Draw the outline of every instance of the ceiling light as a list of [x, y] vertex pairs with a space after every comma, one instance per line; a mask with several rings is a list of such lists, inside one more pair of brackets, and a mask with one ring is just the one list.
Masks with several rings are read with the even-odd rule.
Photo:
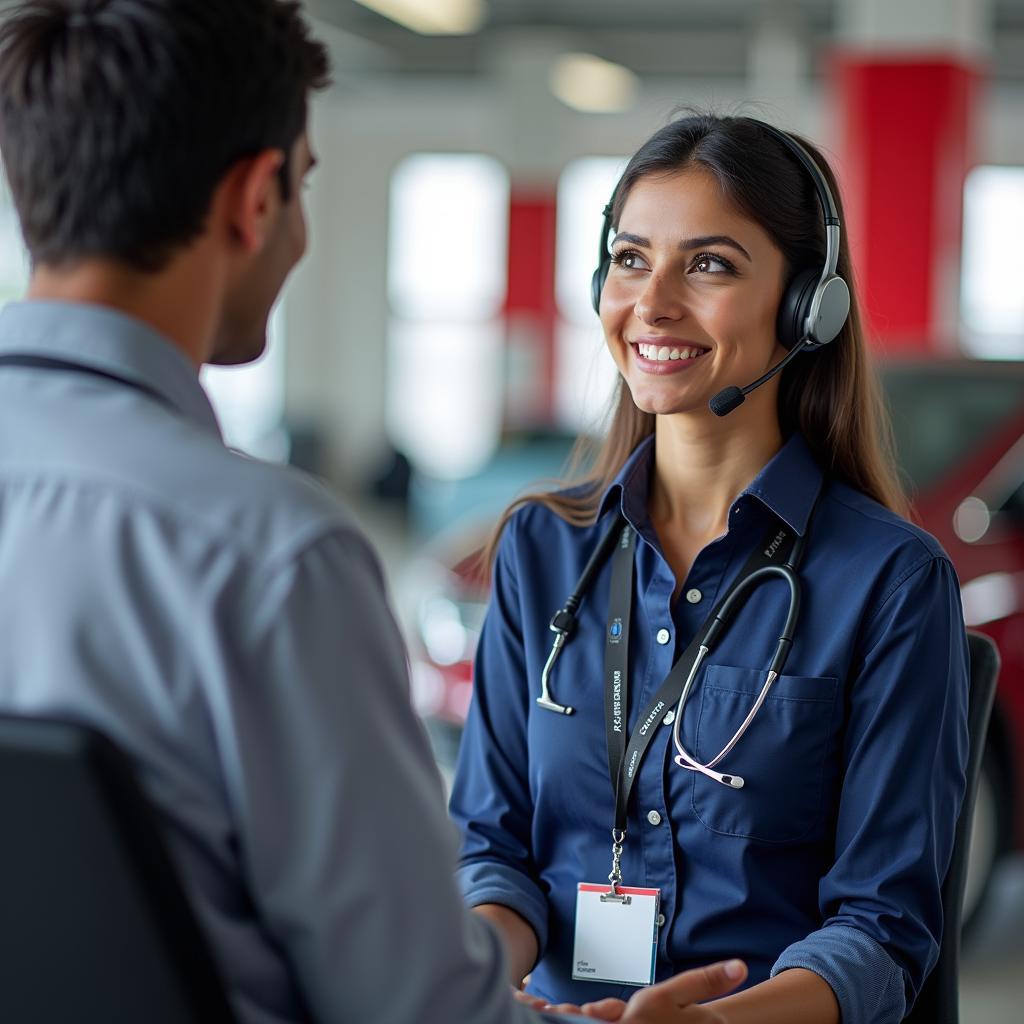
[[356, 0], [362, 5], [415, 32], [428, 35], [456, 35], [473, 33], [481, 27], [485, 13], [483, 0]]
[[635, 74], [626, 68], [587, 53], [568, 53], [558, 58], [551, 70], [550, 87], [553, 94], [569, 107], [584, 112], [607, 113], [623, 112], [633, 107], [639, 88], [639, 83]]

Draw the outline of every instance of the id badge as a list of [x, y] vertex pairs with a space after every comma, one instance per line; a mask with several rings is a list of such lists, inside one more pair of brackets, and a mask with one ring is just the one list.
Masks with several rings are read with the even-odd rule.
[[610, 900], [602, 902], [601, 896], [609, 893], [609, 884], [578, 883], [572, 980], [598, 981], [640, 986], [652, 984], [654, 978], [657, 943], [657, 922], [661, 889], [618, 886], [617, 892], [630, 898], [628, 903]]

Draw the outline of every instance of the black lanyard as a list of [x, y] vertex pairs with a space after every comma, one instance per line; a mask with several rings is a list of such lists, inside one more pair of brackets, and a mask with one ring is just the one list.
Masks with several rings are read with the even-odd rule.
[[605, 659], [606, 705], [605, 709], [609, 771], [615, 799], [614, 830], [625, 835], [629, 797], [643, 760], [663, 718], [679, 699], [691, 668], [719, 610], [751, 574], [766, 566], [790, 564], [795, 571], [802, 550], [801, 539], [788, 525], [773, 516], [773, 522], [723, 598], [719, 601], [684, 652], [676, 661], [655, 695], [639, 715], [633, 733], [627, 739], [626, 728], [628, 717], [628, 642], [633, 598], [635, 531], [619, 517], [617, 524], [619, 537], [613, 556]]
[[162, 394], [146, 385], [97, 368], [69, 361], [48, 357], [30, 355], [8, 354], [0, 356], [0, 366], [10, 366], [36, 369], [59, 370], [88, 375], [111, 381], [139, 392], [170, 408], [171, 402]]

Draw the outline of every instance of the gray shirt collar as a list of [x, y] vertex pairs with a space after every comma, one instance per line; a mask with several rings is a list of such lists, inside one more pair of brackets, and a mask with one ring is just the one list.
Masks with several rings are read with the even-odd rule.
[[48, 357], [94, 369], [156, 392], [185, 417], [220, 437], [220, 430], [211, 404], [199, 381], [196, 369], [176, 346], [153, 328], [143, 322], [111, 308], [81, 303], [52, 301], [23, 301], [9, 304], [0, 311], [0, 353]]

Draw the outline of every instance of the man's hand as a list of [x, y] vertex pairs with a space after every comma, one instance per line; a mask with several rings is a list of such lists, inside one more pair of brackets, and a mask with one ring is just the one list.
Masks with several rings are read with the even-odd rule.
[[541, 1000], [523, 995], [523, 1001], [546, 1012], [579, 1015], [585, 1018], [623, 1024], [726, 1024], [725, 1019], [713, 1006], [695, 1005], [730, 992], [746, 978], [747, 968], [740, 960], [731, 960], [684, 972], [668, 980], [639, 991], [626, 1003], [618, 999], [606, 999], [580, 1007], [570, 1004], [544, 1006]]

